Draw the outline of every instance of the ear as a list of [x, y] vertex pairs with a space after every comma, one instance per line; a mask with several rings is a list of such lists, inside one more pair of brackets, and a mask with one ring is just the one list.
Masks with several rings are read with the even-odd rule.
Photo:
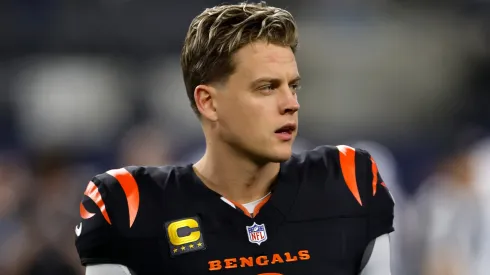
[[197, 107], [202, 116], [206, 118], [211, 121], [217, 121], [217, 112], [216, 110], [217, 106], [216, 95], [217, 91], [214, 87], [207, 85], [198, 85], [194, 91], [194, 98]]

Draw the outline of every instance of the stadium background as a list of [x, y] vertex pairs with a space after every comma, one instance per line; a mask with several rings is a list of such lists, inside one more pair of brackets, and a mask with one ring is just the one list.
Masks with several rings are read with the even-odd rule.
[[[379, 162], [380, 170], [397, 201], [397, 233], [394, 237], [394, 274], [490, 274], [490, 245], [489, 208], [485, 202], [490, 198], [490, 145], [490, 2], [481, 0], [412, 1], [378, 0], [275, 0], [267, 3], [290, 9], [296, 17], [300, 28], [301, 44], [297, 57], [304, 81], [300, 93], [300, 135], [295, 151], [323, 144], [350, 144], [369, 150]], [[74, 228], [79, 218], [78, 207], [84, 188], [93, 175], [119, 166], [193, 162], [203, 151], [203, 136], [186, 98], [179, 65], [179, 52], [186, 29], [192, 18], [206, 7], [221, 3], [213, 0], [162, 1], [100, 0], [71, 1], [51, 0], [5, 0], [0, 2], [0, 275], [49, 274], [82, 274], [74, 247]]]

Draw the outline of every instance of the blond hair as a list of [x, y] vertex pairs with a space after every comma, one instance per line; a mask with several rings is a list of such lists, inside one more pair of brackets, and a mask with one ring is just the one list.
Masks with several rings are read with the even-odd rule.
[[298, 35], [296, 23], [292, 15], [286, 10], [270, 6], [263, 2], [258, 3], [243, 3], [231, 5], [222, 5], [207, 9], [193, 19], [187, 33], [181, 55], [181, 65], [187, 93], [192, 109], [199, 115], [194, 98], [194, 90], [198, 85], [226, 80], [234, 71], [233, 54], [242, 47], [250, 43], [261, 41], [277, 45], [289, 47], [295, 52], [298, 44]]

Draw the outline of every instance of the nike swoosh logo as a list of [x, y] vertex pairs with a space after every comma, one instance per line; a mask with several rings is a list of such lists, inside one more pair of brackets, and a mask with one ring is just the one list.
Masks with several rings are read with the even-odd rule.
[[82, 231], [82, 222], [77, 226], [75, 228], [75, 232], [77, 236], [80, 236]]

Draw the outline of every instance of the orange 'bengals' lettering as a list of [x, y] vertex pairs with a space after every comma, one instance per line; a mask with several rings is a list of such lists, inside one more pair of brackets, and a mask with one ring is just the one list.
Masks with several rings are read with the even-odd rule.
[[279, 254], [274, 254], [272, 257], [271, 264], [280, 263], [284, 263], [284, 261]]
[[265, 266], [269, 264], [269, 260], [268, 260], [267, 256], [260, 256], [256, 258], [256, 264], [260, 266]]
[[308, 260], [312, 257], [309, 255], [309, 251], [307, 250], [300, 250], [299, 252], [298, 250], [298, 255], [301, 261], [302, 260]]
[[213, 260], [215, 261], [210, 261], [208, 262], [209, 266], [209, 270], [212, 271], [221, 270], [222, 268], [221, 261], [219, 260]]
[[240, 267], [252, 267], [254, 262], [254, 261], [253, 257], [249, 257], [245, 258], [246, 257], [241, 257], [240, 260]]
[[288, 251], [287, 253], [285, 253], [286, 258], [286, 262], [293, 262], [298, 261], [298, 257], [296, 256], [291, 257], [291, 255]]
[[225, 269], [237, 268], [238, 267], [236, 263], [237, 261], [237, 259], [236, 258], [232, 258], [230, 259], [226, 259], [224, 260], [225, 264]]
[[[272, 264], [281, 264], [291, 262], [301, 261], [305, 261], [310, 260], [311, 257], [308, 250], [300, 250], [294, 255], [288, 252], [281, 254], [276, 253], [270, 256], [263, 255], [256, 257], [251, 257], [229, 258], [221, 260], [213, 260], [208, 262], [209, 267], [209, 271], [216, 271], [224, 269], [232, 269], [240, 267], [240, 268], [258, 266], [266, 266]], [[273, 274], [278, 274], [276, 273], [270, 273]]]

